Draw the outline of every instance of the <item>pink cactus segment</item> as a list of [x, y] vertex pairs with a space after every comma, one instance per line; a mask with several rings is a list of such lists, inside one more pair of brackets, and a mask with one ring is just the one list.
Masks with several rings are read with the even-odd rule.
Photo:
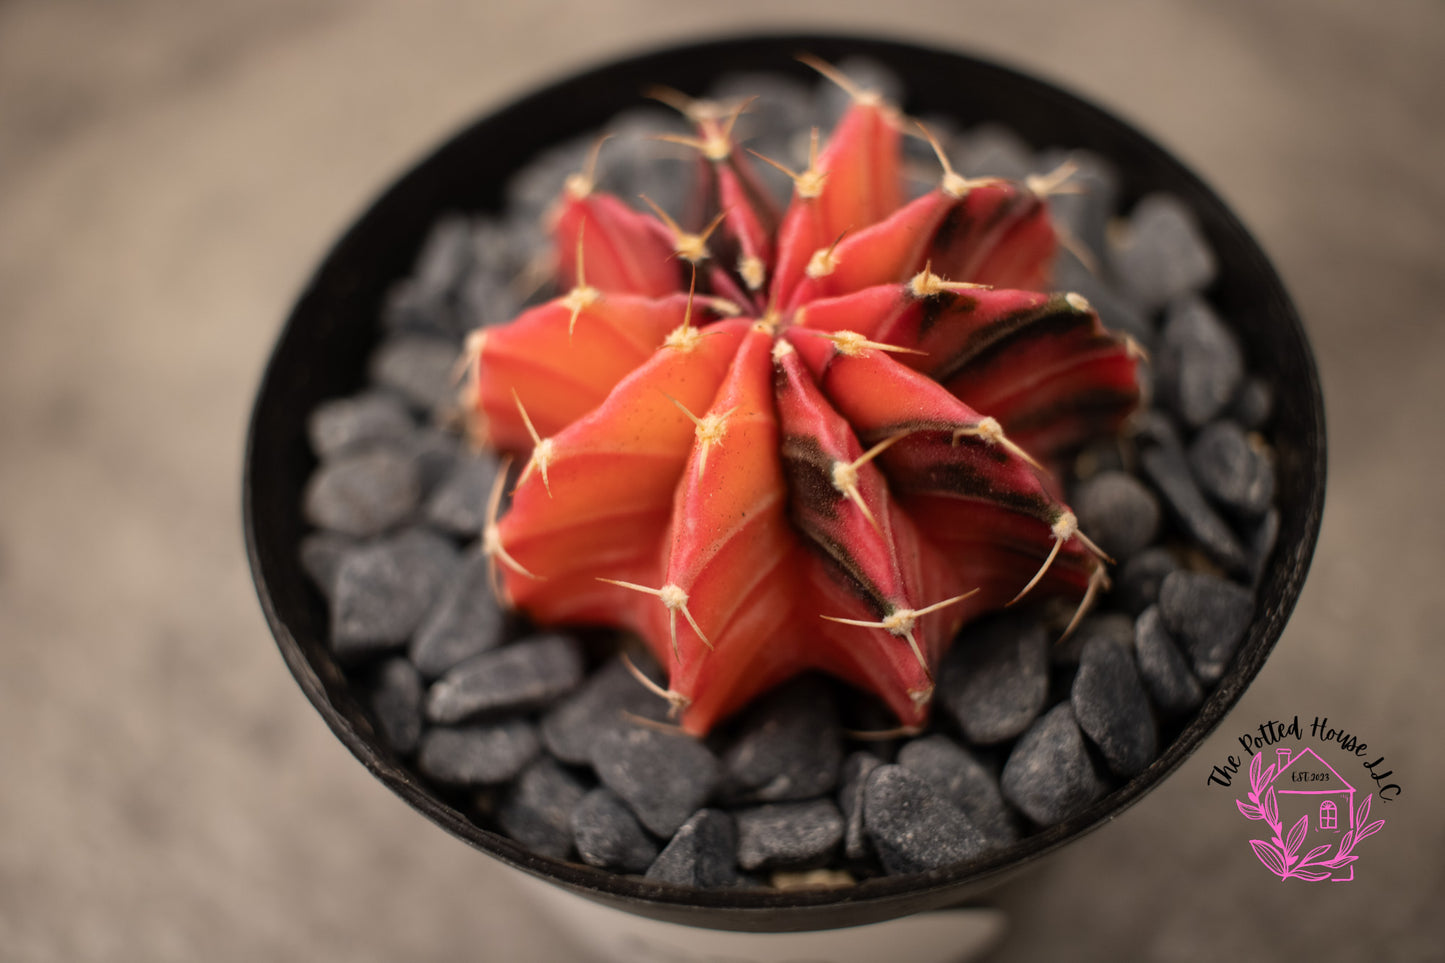
[[[942, 631], [952, 620], [952, 613], [920, 621], [914, 614], [963, 592], [946, 566], [925, 564], [926, 547], [913, 522], [893, 505], [886, 481], [872, 461], [893, 441], [888, 438], [864, 452], [847, 421], [828, 404], [793, 345], [794, 337], [785, 334], [776, 353], [778, 407], [783, 433], [782, 456], [790, 493], [790, 515], [795, 526], [817, 553], [830, 577], [813, 579], [824, 608], [817, 615], [835, 622], [825, 632], [845, 647], [879, 647], [879, 656], [860, 660], [872, 664], [874, 684], [881, 693], [913, 704], [907, 717], [915, 720], [926, 707], [932, 691], [931, 665], [946, 636]], [[929, 598], [929, 589], [947, 593]]]
[[[553, 435], [598, 406], [618, 382], [648, 359], [687, 315], [687, 296], [682, 294], [656, 299], [624, 294], [606, 294], [584, 285], [563, 296], [526, 311], [510, 324], [490, 329], [477, 341], [469, 372], [471, 391], [465, 400], [473, 425], [483, 425], [487, 441], [502, 451], [530, 452], [533, 440], [517, 403], [521, 399], [534, 428], [542, 436]], [[704, 324], [714, 319], [707, 302], [698, 300], [693, 309], [696, 323]]]
[[1045, 575], [1034, 589], [1043, 595], [1080, 593], [1086, 589], [1099, 564], [1095, 553], [1078, 533], [1071, 512], [1051, 495], [1043, 474], [992, 419], [982, 416], [933, 381], [878, 350], [824, 353], [813, 347], [809, 359], [823, 391], [866, 443], [904, 435], [878, 458], [894, 494], [912, 516], [932, 519], [928, 535], [966, 582], [983, 590], [970, 603], [982, 611], [1008, 603], [1043, 569]]
[[582, 244], [586, 284], [600, 291], [661, 297], [678, 292], [683, 287], [683, 276], [673, 253], [673, 237], [663, 224], [608, 194], [595, 190], [585, 178], [580, 186], [569, 186], [560, 199], [554, 215], [553, 233], [557, 241], [558, 277], [563, 285], [576, 286], [584, 282], [578, 271], [578, 237]]
[[988, 180], [971, 186], [939, 226], [924, 261], [931, 262], [933, 272], [946, 278], [999, 287], [1033, 289], [1046, 288], [1057, 246], [1046, 202], [1025, 185], [1003, 180]]
[[812, 302], [800, 314], [800, 324], [819, 331], [854, 330], [873, 341], [908, 349], [897, 360], [943, 384], [970, 407], [994, 417], [1011, 439], [1045, 463], [1095, 437], [1115, 431], [1138, 403], [1137, 366], [1140, 352], [1128, 339], [1108, 332], [1085, 300], [1077, 294], [1046, 295], [1028, 291], [981, 288], [949, 282], [925, 271], [904, 284], [867, 288], [853, 294]]
[[609, 578], [657, 587], [662, 573], [661, 539], [672, 513], [675, 492], [694, 442], [694, 426], [677, 404], [696, 411], [709, 408], [747, 326], [742, 322], [726, 321], [676, 336], [614, 389], [601, 406], [535, 447], [514, 492], [512, 507], [498, 524], [499, 545], [523, 572], [508, 564], [500, 574], [511, 601], [542, 621], [554, 623], [598, 621], [640, 625], [639, 603], [647, 598], [598, 579]]
[[695, 439], [672, 512], [664, 584], [679, 588], [686, 608], [680, 615], [656, 607], [646, 637], [659, 659], [667, 665], [671, 690], [688, 702], [683, 726], [699, 734], [778, 679], [777, 672], [796, 672], [800, 658], [777, 650], [797, 644], [795, 535], [787, 520], [787, 489], [778, 457], [779, 429], [773, 396], [772, 333], [756, 326], [746, 334], [716, 398], [705, 412], [694, 413]]
[[777, 263], [770, 295], [772, 305], [785, 310], [799, 303], [798, 290], [808, 278], [808, 270], [816, 254], [839, 242], [847, 233], [859, 231], [894, 213], [903, 201], [899, 138], [894, 112], [877, 101], [855, 99], [843, 116], [820, 157], [814, 152], [808, 169], [794, 176], [796, 191], [779, 227]]

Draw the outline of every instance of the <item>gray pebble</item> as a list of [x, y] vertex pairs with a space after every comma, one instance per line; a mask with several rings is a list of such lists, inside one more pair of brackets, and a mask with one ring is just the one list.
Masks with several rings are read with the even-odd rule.
[[717, 888], [735, 885], [739, 881], [736, 866], [736, 831], [732, 817], [728, 813], [714, 809], [702, 809], [691, 816], [676, 832], [644, 875], [648, 880], [698, 888]]
[[421, 740], [418, 766], [425, 775], [447, 784], [471, 786], [500, 784], [513, 779], [537, 756], [541, 748], [535, 726], [521, 718], [456, 727], [435, 727], [427, 729]]
[[1051, 646], [1051, 660], [1054, 665], [1072, 668], [1077, 667], [1084, 648], [1096, 639], [1123, 647], [1132, 645], [1134, 629], [1133, 619], [1125, 614], [1114, 612], [1095, 612], [1084, 616], [1071, 636]]
[[381, 443], [398, 442], [410, 435], [416, 428], [414, 420], [397, 398], [384, 392], [370, 391], [351, 397], [330, 400], [319, 405], [307, 419], [308, 436], [314, 453], [323, 460], [334, 458], [342, 453]]
[[1174, 641], [1164, 626], [1157, 606], [1149, 606], [1135, 622], [1134, 651], [1140, 675], [1155, 707], [1162, 718], [1175, 718], [1194, 711], [1203, 701], [1203, 690]]
[[1270, 383], [1257, 376], [1247, 376], [1228, 411], [1228, 415], [1246, 430], [1255, 431], [1262, 429], [1268, 422], [1273, 412], [1274, 402], [1274, 394]]
[[537, 854], [559, 859], [566, 859], [572, 848], [571, 812], [584, 798], [587, 790], [579, 780], [549, 757], [542, 755], [525, 768], [511, 785], [496, 813], [498, 825], [505, 833]]
[[1250, 537], [1250, 548], [1253, 558], [1251, 570], [1252, 581], [1256, 583], [1262, 578], [1265, 566], [1274, 550], [1279, 535], [1281, 520], [1280, 511], [1275, 507], [1271, 507], [1260, 521]]
[[902, 748], [897, 763], [906, 770], [928, 782], [943, 798], [965, 814], [981, 834], [986, 848], [995, 848], [1016, 841], [1017, 832], [1001, 793], [996, 776], [963, 747], [942, 734], [934, 734], [913, 740]]
[[862, 860], [867, 858], [871, 852], [863, 822], [863, 798], [868, 776], [874, 769], [883, 764], [883, 760], [869, 752], [860, 750], [850, 754], [844, 762], [841, 774], [841, 785], [838, 795], [838, 804], [844, 819], [844, 853], [849, 860]]
[[1185, 650], [1200, 681], [1211, 685], [1219, 681], [1245, 634], [1253, 617], [1254, 607], [1252, 592], [1240, 585], [1209, 573], [1182, 571], [1167, 576], [1161, 585], [1159, 607], [1164, 626]]
[[321, 465], [309, 480], [304, 495], [304, 511], [306, 520], [317, 527], [360, 538], [378, 535], [406, 521], [418, 507], [421, 489], [417, 465], [404, 451], [390, 447], [369, 449], [340, 456]]
[[424, 506], [424, 516], [430, 524], [453, 535], [476, 537], [485, 525], [486, 502], [498, 468], [496, 461], [491, 456], [469, 453], [458, 458], [447, 474], [431, 493]]
[[1105, 794], [1108, 785], [1094, 769], [1070, 703], [1066, 700], [1044, 714], [1015, 745], [1004, 767], [1000, 781], [1004, 797], [1037, 825], [1047, 826], [1060, 822], [1082, 810]]
[[457, 437], [434, 427], [427, 427], [412, 436], [405, 445], [404, 450], [409, 458], [416, 462], [421, 488], [421, 498], [428, 499], [451, 474], [462, 454], [460, 441]]
[[[635, 724], [628, 719], [629, 715], [662, 722], [667, 718], [668, 704], [641, 684], [618, 657], [611, 660], [589, 676], [582, 686], [563, 698], [546, 713], [541, 722], [542, 738], [549, 751], [562, 761], [578, 765], [590, 763], [593, 745], [600, 734], [607, 730], [631, 728]], [[654, 666], [640, 667], [645, 672], [651, 669], [658, 682], [662, 675]]]
[[425, 702], [428, 721], [447, 725], [481, 714], [534, 709], [547, 705], [577, 686], [585, 673], [580, 643], [569, 635], [552, 634], [519, 641], [495, 650], [483, 652], [454, 667], [431, 686]]
[[1142, 470], [1162, 497], [1165, 504], [1184, 529], [1213, 560], [1231, 572], [1246, 572], [1249, 566], [1248, 555], [1229, 526], [1209, 504], [1195, 482], [1183, 453], [1168, 445], [1145, 449], [1140, 455]]
[[715, 756], [700, 742], [691, 736], [660, 731], [640, 725], [625, 729], [614, 729], [601, 732], [593, 745], [592, 762], [599, 779], [624, 799], [646, 828], [658, 836], [668, 838], [712, 795], [720, 780], [720, 765]]
[[1157, 498], [1145, 485], [1132, 476], [1121, 471], [1103, 471], [1080, 483], [1075, 490], [1072, 503], [1081, 529], [1108, 554], [1116, 559], [1126, 559], [1153, 542], [1159, 533], [1161, 511]]
[[1243, 380], [1245, 368], [1243, 353], [1236, 337], [1202, 298], [1189, 297], [1172, 302], [1167, 310], [1156, 355], [1157, 386], [1160, 400], [1171, 406], [1190, 427], [1199, 428], [1222, 414], [1236, 394]]
[[1180, 566], [1170, 551], [1160, 546], [1144, 550], [1126, 561], [1120, 569], [1113, 595], [1126, 611], [1136, 616], [1157, 602], [1160, 585], [1165, 577], [1172, 572], [1179, 570]]
[[463, 560], [413, 637], [408, 653], [411, 660], [426, 678], [435, 679], [471, 657], [494, 648], [501, 643], [504, 623], [504, 616], [494, 596], [491, 585], [489, 559], [479, 554], [471, 554]]
[[456, 335], [456, 323], [447, 300], [418, 282], [415, 278], [407, 277], [393, 284], [388, 290], [381, 306], [381, 320], [388, 332], [403, 335], [421, 335], [450, 338]]
[[343, 558], [337, 570], [330, 610], [331, 642], [337, 656], [350, 656], [401, 645], [408, 640], [455, 569], [458, 554], [450, 542], [424, 530], [411, 530], [358, 547]]
[[828, 864], [844, 835], [844, 820], [836, 805], [827, 798], [809, 801], [774, 803], [737, 810], [734, 814], [738, 838], [738, 866], [749, 872], [778, 869], [799, 870], [819, 867]]
[[1131, 213], [1126, 234], [1110, 248], [1110, 264], [1123, 289], [1145, 310], [1154, 310], [1174, 297], [1204, 289], [1215, 278], [1216, 259], [1191, 210], [1176, 196], [1156, 193], [1143, 198]]
[[458, 286], [472, 264], [474, 255], [472, 227], [468, 218], [458, 214], [450, 214], [437, 221], [430, 231], [415, 264], [412, 276], [415, 281], [427, 294], [443, 299]]
[[1202, 490], [1216, 502], [1228, 510], [1252, 518], [1259, 518], [1269, 508], [1274, 496], [1274, 470], [1268, 454], [1252, 443], [1242, 427], [1232, 421], [1220, 420], [1203, 427], [1188, 448], [1188, 460], [1194, 476]]
[[645, 831], [627, 806], [615, 793], [604, 787], [599, 787], [588, 794], [571, 813], [571, 825], [575, 847], [582, 860], [590, 865], [626, 873], [640, 873], [648, 869], [659, 853], [658, 845]]
[[749, 706], [743, 713], [734, 739], [722, 755], [723, 775], [722, 796], [733, 802], [771, 802], [812, 798], [831, 792], [836, 785], [843, 756], [843, 737], [833, 687], [817, 676], [807, 676], [785, 684]]
[[970, 130], [959, 139], [957, 170], [966, 177], [999, 177], [1021, 181], [1034, 169], [1033, 156], [1028, 144], [1010, 128], [996, 123], [984, 123]]
[[300, 561], [303, 569], [322, 594], [329, 600], [333, 594], [336, 577], [343, 559], [360, 545], [359, 539], [324, 530], [310, 533], [302, 539], [300, 547]]
[[1143, 771], [1158, 754], [1158, 736], [1149, 701], [1135, 665], [1132, 648], [1097, 639], [1084, 648], [1071, 691], [1071, 701], [1078, 726], [1098, 748], [1112, 772], [1127, 779]]
[[971, 624], [942, 660], [937, 693], [941, 707], [955, 720], [969, 741], [978, 744], [992, 744], [1014, 738], [1028, 727], [1045, 705], [1048, 683], [1048, 636], [1043, 626], [1027, 615], [1008, 614]]
[[923, 872], [974, 858], [989, 849], [989, 843], [967, 815], [950, 801], [930, 781], [900, 765], [884, 765], [875, 769], [868, 778], [864, 798], [864, 817], [866, 830], [885, 870], [891, 874]]
[[439, 411], [451, 406], [454, 400], [455, 388], [452, 373], [460, 353], [457, 343], [449, 339], [418, 334], [394, 336], [382, 342], [370, 360], [370, 376], [375, 383], [395, 391], [412, 406], [425, 412]]
[[370, 703], [384, 740], [400, 755], [409, 755], [416, 750], [423, 728], [422, 703], [424, 688], [421, 678], [413, 666], [405, 658], [389, 658], [378, 668], [370, 694]]

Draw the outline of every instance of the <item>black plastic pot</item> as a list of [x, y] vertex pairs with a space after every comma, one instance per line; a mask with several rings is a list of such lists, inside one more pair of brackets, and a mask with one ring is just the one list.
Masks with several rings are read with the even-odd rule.
[[[1223, 719], [1257, 672], [1280, 635], [1302, 587], [1319, 529], [1325, 481], [1325, 436], [1318, 374], [1295, 308], [1263, 252], [1223, 202], [1197, 177], [1141, 133], [1091, 104], [1031, 77], [959, 54], [888, 41], [832, 36], [784, 36], [727, 40], [664, 50], [590, 70], [522, 99], [463, 130], [387, 189], [332, 249], [296, 305], [271, 358], [256, 400], [245, 459], [244, 522], [248, 550], [259, 597], [282, 654], [304, 692], [340, 739], [384, 783], [432, 821], [502, 862], [605, 904], [653, 918], [711, 928], [768, 931], [819, 929], [866, 923], [957, 904], [1116, 816], [1168, 776]], [[833, 61], [861, 54], [883, 63], [902, 79], [910, 113], [951, 115], [962, 125], [1001, 121], [1035, 145], [1086, 148], [1111, 159], [1121, 173], [1123, 207], [1152, 191], [1171, 191], [1191, 207], [1220, 260], [1219, 276], [1207, 295], [1243, 341], [1252, 364], [1278, 391], [1273, 427], [1281, 524], [1278, 545], [1259, 585], [1256, 617], [1231, 667], [1196, 716], [1147, 770], [1075, 817], [974, 863], [920, 875], [872, 879], [841, 891], [683, 891], [534, 855], [515, 842], [482, 827], [428, 786], [383, 744], [328, 647], [325, 606], [300, 569], [297, 548], [304, 531], [301, 492], [315, 464], [305, 438], [305, 417], [319, 402], [361, 389], [367, 356], [379, 339], [378, 312], [388, 285], [407, 274], [429, 227], [443, 212], [495, 210], [505, 178], [541, 150], [602, 125], [656, 83], [698, 94], [721, 74], [758, 69], [811, 77], [793, 57], [803, 50]]]

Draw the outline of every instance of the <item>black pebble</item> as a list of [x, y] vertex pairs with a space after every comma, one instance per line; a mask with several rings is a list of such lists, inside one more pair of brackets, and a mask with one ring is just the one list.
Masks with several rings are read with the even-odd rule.
[[1133, 632], [1133, 619], [1127, 615], [1115, 612], [1095, 612], [1085, 616], [1071, 635], [1053, 645], [1050, 650], [1051, 660], [1054, 665], [1069, 668], [1077, 667], [1083, 650], [1088, 644], [1096, 639], [1127, 647], [1132, 644]]
[[313, 452], [322, 460], [332, 459], [344, 453], [380, 443], [399, 442], [415, 431], [416, 424], [404, 405], [395, 396], [379, 391], [368, 391], [352, 397], [334, 399], [323, 403], [314, 410], [307, 421], [308, 434]]
[[505, 783], [515, 777], [539, 754], [541, 747], [534, 725], [522, 719], [510, 719], [498, 722], [455, 727], [435, 727], [427, 729], [421, 739], [418, 767], [427, 776], [448, 784], [473, 786]]
[[1074, 491], [1073, 506], [1081, 529], [1108, 554], [1117, 560], [1126, 559], [1150, 544], [1158, 535], [1161, 518], [1161, 510], [1156, 495], [1134, 477], [1121, 471], [1104, 471], [1080, 483]]
[[581, 781], [546, 755], [542, 755], [525, 768], [510, 787], [496, 813], [498, 825], [507, 834], [534, 852], [559, 859], [567, 858], [572, 846], [571, 812], [584, 798], [587, 790]]
[[402, 450], [391, 447], [378, 447], [343, 455], [322, 464], [309, 479], [304, 495], [304, 511], [306, 520], [317, 527], [360, 538], [378, 535], [406, 521], [417, 508], [422, 493], [417, 463]]
[[733, 802], [772, 802], [812, 798], [828, 793], [836, 786], [843, 757], [843, 739], [836, 701], [831, 685], [814, 675], [788, 682], [745, 709], [734, 740], [722, 754], [723, 776], [722, 796]]
[[838, 793], [838, 804], [845, 821], [844, 844], [844, 855], [851, 860], [862, 860], [868, 857], [870, 850], [863, 823], [863, 797], [868, 776], [874, 769], [883, 764], [882, 760], [872, 753], [860, 750], [850, 754], [844, 762], [841, 775], [841, 786]]
[[829, 798], [810, 801], [775, 803], [736, 810], [734, 814], [738, 836], [738, 865], [745, 871], [809, 869], [827, 865], [844, 836], [844, 820], [836, 805]]
[[1269, 508], [1274, 496], [1274, 474], [1270, 456], [1252, 444], [1243, 428], [1234, 422], [1221, 420], [1211, 423], [1200, 431], [1188, 448], [1188, 461], [1200, 488], [1217, 503], [1237, 514], [1253, 518], [1259, 517]]
[[404, 644], [427, 612], [457, 565], [457, 552], [450, 542], [425, 530], [410, 530], [395, 536], [362, 546], [347, 554], [338, 566], [331, 603], [330, 625], [333, 650], [340, 656], [356, 655]]
[[1167, 576], [1161, 585], [1159, 607], [1164, 626], [1185, 650], [1199, 679], [1210, 686], [1219, 681], [1252, 620], [1254, 607], [1252, 593], [1238, 584], [1208, 573], [1181, 571]]
[[1028, 615], [1001, 615], [970, 625], [944, 658], [939, 676], [938, 693], [940, 706], [952, 716], [970, 742], [989, 745], [1010, 739], [1025, 731], [1045, 705], [1048, 683], [1048, 639], [1046, 629]]
[[668, 838], [712, 795], [720, 780], [720, 765], [715, 756], [695, 738], [679, 733], [662, 732], [643, 725], [601, 732], [593, 745], [592, 762], [599, 779], [626, 801], [645, 827], [659, 837]]
[[1044, 714], [1015, 745], [1004, 767], [1000, 781], [1004, 797], [1037, 825], [1048, 826], [1063, 821], [1103, 796], [1107, 790], [1107, 784], [1094, 768], [1070, 703], [1066, 700]]
[[571, 813], [571, 826], [576, 849], [582, 860], [590, 865], [626, 873], [640, 873], [646, 870], [658, 855], [658, 845], [644, 830], [629, 808], [615, 793], [604, 787], [597, 787], [584, 798]]
[[1140, 457], [1144, 472], [1160, 493], [1175, 518], [1213, 560], [1234, 574], [1248, 572], [1250, 565], [1249, 556], [1229, 526], [1210, 505], [1194, 481], [1183, 453], [1172, 446], [1164, 445], [1143, 450]]
[[497, 464], [491, 457], [468, 453], [458, 458], [451, 470], [431, 494], [424, 507], [424, 516], [429, 523], [456, 536], [475, 537], [481, 532], [485, 524], [486, 503], [497, 469]]
[[399, 754], [408, 755], [416, 750], [423, 728], [422, 702], [424, 691], [422, 680], [414, 667], [405, 659], [397, 657], [386, 660], [378, 669], [370, 696], [370, 702], [384, 740]]
[[676, 832], [645, 874], [648, 880], [700, 888], [717, 888], [735, 885], [738, 881], [736, 865], [736, 831], [732, 817], [728, 813], [715, 809], [703, 809], [692, 815]]
[[336, 576], [345, 557], [361, 545], [358, 539], [335, 532], [317, 531], [309, 534], [302, 539], [300, 550], [300, 561], [303, 569], [322, 594], [329, 600], [334, 592]]
[[1247, 376], [1228, 412], [1229, 416], [1247, 430], [1254, 431], [1262, 429], [1268, 422], [1273, 412], [1274, 402], [1274, 391], [1268, 382], [1257, 376]]
[[1190, 297], [1170, 303], [1162, 329], [1156, 367], [1160, 399], [1172, 406], [1188, 426], [1199, 428], [1219, 416], [1232, 401], [1243, 380], [1245, 368], [1243, 354], [1236, 338], [1202, 298]]
[[421, 624], [411, 642], [409, 656], [420, 672], [429, 679], [435, 679], [472, 656], [494, 648], [501, 643], [504, 616], [492, 592], [489, 560], [477, 553], [466, 558], [443, 590], [429, 614]]
[[1195, 710], [1203, 701], [1203, 690], [1184, 657], [1164, 626], [1157, 606], [1150, 606], [1136, 619], [1134, 637], [1134, 650], [1139, 671], [1155, 707], [1162, 718], [1175, 718]]
[[868, 778], [864, 798], [864, 818], [866, 830], [885, 870], [891, 874], [922, 872], [976, 857], [989, 848], [989, 843], [967, 815], [944, 796], [930, 781], [900, 765], [884, 765], [875, 769]]
[[1122, 243], [1110, 247], [1110, 263], [1124, 290], [1145, 310], [1153, 310], [1172, 298], [1203, 289], [1213, 280], [1216, 272], [1216, 260], [1191, 211], [1180, 198], [1157, 192], [1141, 199], [1129, 216], [1129, 230]]
[[426, 701], [427, 718], [434, 723], [453, 723], [480, 714], [533, 709], [546, 705], [575, 688], [583, 677], [584, 666], [580, 644], [570, 635], [553, 634], [526, 639], [473, 657], [454, 668], [431, 686]]
[[427, 413], [445, 409], [453, 403], [456, 391], [452, 373], [461, 352], [454, 340], [417, 334], [394, 336], [383, 341], [370, 360], [370, 374], [373, 382], [396, 392], [414, 408]]
[[914, 739], [900, 750], [897, 763], [906, 770], [930, 783], [946, 800], [963, 812], [982, 835], [986, 846], [992, 848], [1006, 845], [1017, 839], [1017, 831], [1001, 793], [997, 777], [964, 748], [941, 733]]
[[634, 726], [628, 715], [661, 722], [666, 720], [669, 706], [665, 701], [644, 687], [630, 672], [619, 656], [606, 663], [589, 676], [583, 685], [559, 701], [542, 719], [541, 730], [543, 741], [551, 753], [564, 762], [580, 765], [590, 763], [593, 745], [601, 732]]
[[1144, 687], [1134, 662], [1132, 648], [1098, 638], [1084, 648], [1071, 691], [1071, 701], [1078, 726], [1098, 748], [1112, 772], [1128, 779], [1146, 768], [1158, 753], [1158, 734]]
[[1180, 568], [1172, 553], [1161, 547], [1145, 549], [1124, 563], [1119, 572], [1114, 592], [1114, 596], [1125, 610], [1136, 616], [1157, 602], [1160, 585], [1166, 576]]

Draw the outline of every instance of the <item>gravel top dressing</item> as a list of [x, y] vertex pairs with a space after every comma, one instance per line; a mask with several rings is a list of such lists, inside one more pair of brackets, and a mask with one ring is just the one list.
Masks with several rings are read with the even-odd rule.
[[[764, 695], [699, 739], [679, 732], [656, 690], [666, 675], [640, 643], [612, 630], [542, 631], [499, 606], [482, 540], [499, 463], [468, 446], [456, 415], [456, 368], [467, 336], [557, 292], [526, 289], [550, 243], [540, 224], [567, 177], [589, 165], [596, 132], [541, 156], [513, 179], [500, 216], [448, 216], [435, 225], [411, 276], [394, 285], [381, 319], [387, 335], [370, 360], [368, 388], [317, 407], [307, 423], [318, 466], [304, 494], [304, 517], [315, 528], [298, 547], [304, 568], [328, 603], [330, 641], [392, 750], [483, 824], [546, 856], [687, 887], [837, 886], [880, 874], [916, 873], [977, 858], [1073, 815], [1150, 766], [1224, 674], [1254, 614], [1254, 588], [1279, 530], [1269, 432], [1273, 386], [1253, 373], [1236, 337], [1203, 296], [1217, 264], [1186, 206], [1160, 193], [1119, 212], [1117, 175], [1100, 156], [1030, 149], [998, 125], [957, 132], [947, 120], [924, 118], [963, 177], [1041, 175], [1072, 159], [1080, 192], [1051, 198], [1052, 215], [1070, 239], [1056, 261], [1053, 289], [1082, 292], [1109, 328], [1132, 336], [1149, 355], [1140, 372], [1149, 402], [1123, 435], [1078, 451], [1063, 485], [1080, 527], [1111, 559], [1111, 584], [1064, 642], [1073, 606], [1026, 604], [969, 623], [938, 666], [931, 720], [923, 733], [905, 734], [880, 700], [818, 673], [799, 677]], [[690, 136], [691, 127], [670, 109], [647, 106], [617, 116], [594, 163], [597, 184], [627, 199], [644, 193], [663, 210], [685, 211], [694, 157], [652, 135]], [[751, 74], [722, 81], [710, 96], [759, 95], [738, 123], [748, 146], [797, 170], [808, 164], [808, 129], [828, 130], [849, 102], [837, 86]], [[935, 184], [939, 164], [925, 141], [906, 145], [916, 195]], [[840, 65], [858, 83], [896, 97], [898, 84], [880, 68], [862, 61]], [[794, 186], [787, 175], [759, 164], [770, 191], [784, 199]]]

